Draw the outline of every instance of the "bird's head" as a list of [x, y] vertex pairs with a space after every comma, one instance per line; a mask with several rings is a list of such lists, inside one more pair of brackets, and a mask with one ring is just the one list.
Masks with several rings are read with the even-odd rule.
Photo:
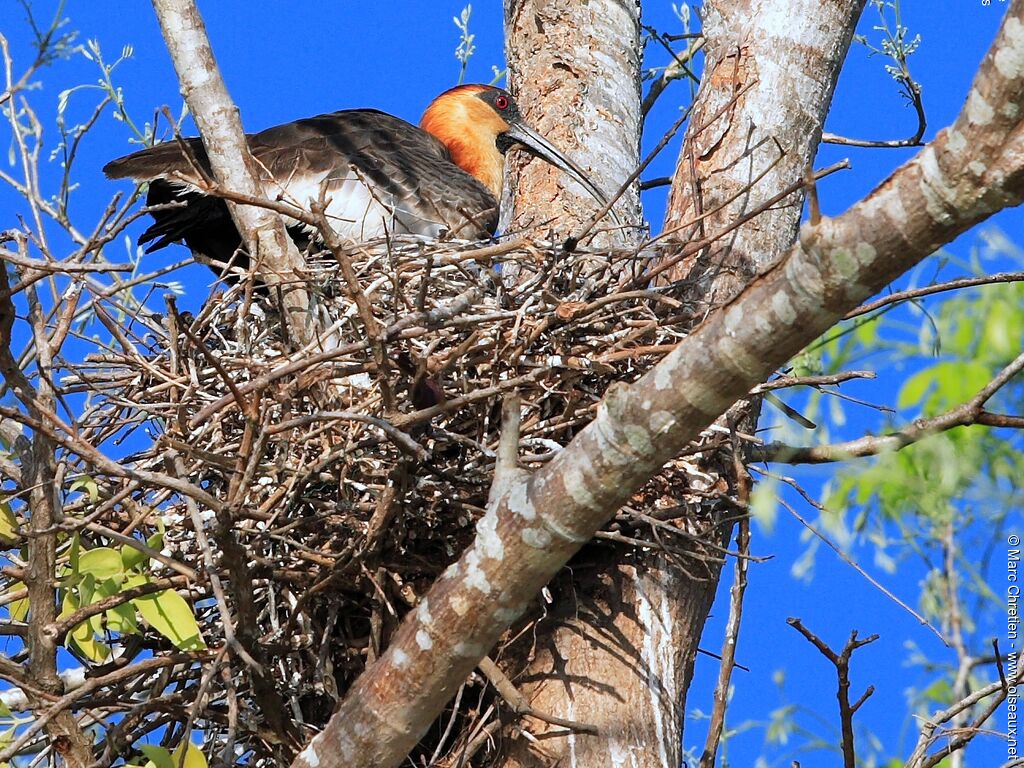
[[549, 142], [525, 123], [514, 100], [505, 90], [488, 85], [470, 84], [455, 87], [441, 94], [428, 107], [421, 120], [421, 128], [439, 139], [448, 149], [455, 163], [482, 182], [494, 195], [496, 200], [501, 200], [505, 151], [514, 146], [519, 146], [572, 176], [603, 206], [608, 200], [583, 173], [580, 169]]

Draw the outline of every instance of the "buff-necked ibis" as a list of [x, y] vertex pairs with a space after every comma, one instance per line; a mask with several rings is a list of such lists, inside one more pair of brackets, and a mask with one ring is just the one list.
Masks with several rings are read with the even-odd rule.
[[[318, 198], [326, 182], [327, 217], [341, 237], [360, 242], [391, 234], [416, 234], [434, 237], [446, 232], [464, 240], [492, 236], [498, 224], [498, 202], [501, 198], [505, 151], [517, 145], [571, 175], [603, 206], [606, 198], [570, 160], [524, 122], [511, 96], [500, 88], [483, 85], [462, 85], [444, 92], [429, 105], [418, 128], [397, 117], [371, 109], [342, 110], [281, 125], [247, 136], [249, 146], [265, 177], [266, 196], [304, 207]], [[109, 162], [103, 169], [109, 178], [149, 182], [147, 205], [156, 206], [178, 201], [185, 205], [151, 212], [155, 221], [139, 239], [150, 252], [180, 241], [205, 260], [244, 267], [249, 260], [240, 252], [241, 240], [223, 200], [201, 193], [202, 180], [195, 166], [209, 174], [209, 163], [200, 139], [185, 139], [190, 159], [179, 141], [169, 141]], [[288, 227], [299, 244], [309, 243], [309, 233], [292, 219]]]

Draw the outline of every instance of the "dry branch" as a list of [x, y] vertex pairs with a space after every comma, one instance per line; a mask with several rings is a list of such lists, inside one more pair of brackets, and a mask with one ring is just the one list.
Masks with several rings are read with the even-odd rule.
[[820, 638], [804, 626], [799, 618], [791, 618], [786, 621], [817, 648], [835, 667], [838, 681], [837, 697], [839, 705], [841, 726], [841, 745], [845, 768], [856, 768], [855, 741], [853, 726], [853, 717], [859, 708], [874, 692], [874, 686], [869, 686], [857, 700], [851, 703], [849, 693], [850, 686], [849, 669], [853, 653], [858, 649], [878, 640], [878, 635], [874, 634], [864, 639], [858, 639], [858, 632], [854, 629], [840, 653], [836, 653]]
[[[265, 197], [258, 166], [250, 154], [238, 112], [229, 96], [206, 33], [205, 25], [194, 0], [152, 0], [167, 48], [177, 72], [182, 94], [197, 125], [215, 177], [219, 184], [240, 194], [255, 198]], [[281, 219], [263, 207], [236, 205], [229, 201], [228, 206], [254, 264], [259, 263], [261, 276], [269, 283], [294, 282], [294, 276], [301, 271], [303, 261], [287, 232]], [[292, 338], [305, 339], [306, 327], [303, 321], [308, 305], [308, 299], [302, 290], [293, 289], [285, 292], [285, 311]]]
[[847, 460], [851, 458], [873, 456], [902, 449], [930, 436], [962, 426], [981, 425], [1003, 427], [1024, 427], [1024, 420], [1019, 417], [1001, 417], [985, 410], [984, 406], [996, 393], [1024, 370], [1024, 353], [1020, 354], [971, 400], [938, 416], [919, 420], [903, 429], [881, 436], [867, 436], [839, 444], [804, 447], [791, 446], [780, 443], [752, 447], [752, 454], [757, 460], [790, 464], [825, 463]]

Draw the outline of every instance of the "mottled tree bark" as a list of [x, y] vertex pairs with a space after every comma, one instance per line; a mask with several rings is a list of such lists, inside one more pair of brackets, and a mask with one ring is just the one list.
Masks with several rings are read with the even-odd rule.
[[[579, 165], [600, 190], [611, 196], [639, 164], [640, 94], [639, 3], [634, 0], [504, 0], [509, 87], [528, 121]], [[578, 232], [600, 208], [591, 196], [565, 174], [521, 152], [510, 152], [506, 170], [508, 204], [502, 206], [504, 230], [544, 237], [550, 231], [562, 238]], [[614, 208], [626, 224], [640, 224], [639, 185], [633, 184]], [[638, 241], [639, 230], [630, 228], [597, 236], [595, 243], [632, 245]], [[614, 226], [607, 217], [598, 225], [601, 230]]]
[[[703, 5], [705, 69], [674, 174], [665, 226], [682, 243], [719, 231], [801, 179], [815, 156], [840, 70], [865, 0], [710, 0]], [[762, 267], [773, 262], [789, 249], [796, 235], [804, 199], [802, 190], [762, 213], [696, 257], [680, 263], [673, 274], [699, 278], [697, 289], [704, 301], [728, 298]]]
[[[217, 183], [225, 190], [254, 198], [266, 198], [257, 164], [249, 152], [238, 110], [229, 96], [207, 36], [204, 22], [193, 0], [151, 0], [181, 86], [181, 93], [197, 125]], [[279, 215], [265, 208], [226, 202], [254, 266], [258, 264], [261, 279], [267, 283], [295, 283], [296, 272], [301, 270], [303, 262]], [[309, 305], [306, 293], [291, 286], [283, 298], [292, 338], [301, 342], [307, 339], [309, 332], [306, 320]]]
[[[709, 560], [685, 571], [668, 559], [650, 557], [657, 562], [611, 562], [562, 574], [536, 643], [521, 687], [536, 710], [600, 727], [600, 736], [583, 735], [533, 742], [519, 738], [509, 745], [508, 767], [542, 766], [557, 758], [571, 758], [581, 765], [612, 765], [627, 756], [637, 766], [678, 765], [686, 695], [701, 634], [719, 583], [719, 567]], [[682, 228], [677, 236], [682, 243], [720, 229], [800, 178], [814, 156], [839, 72], [864, 0], [821, 3], [763, 0], [759, 2], [707, 2], [704, 7], [707, 65], [676, 170], [665, 227], [672, 230], [699, 213], [721, 208], [697, 226]], [[553, 130], [572, 123], [577, 100], [557, 96], [559, 89], [544, 84], [560, 82], [564, 73], [555, 66], [566, 51], [577, 50], [603, 31], [553, 21], [554, 7], [515, 3], [507, 25], [510, 60], [521, 60], [527, 71], [510, 70], [514, 87], [519, 76], [541, 105], [537, 118]], [[758, 267], [775, 259], [794, 242], [803, 198], [799, 193], [742, 227], [700, 257], [702, 279], [691, 285], [685, 297], [703, 312], [720, 297], [734, 294]], [[560, 223], [580, 216], [577, 200], [561, 201], [553, 184], [557, 177], [532, 164], [519, 180], [516, 222], [553, 219]], [[731, 512], [718, 504], [696, 501], [700, 509], [690, 527], [710, 532], [716, 543], [725, 544], [732, 526], [714, 523]], [[733, 487], [732, 462], [717, 463], [711, 455], [696, 468], [701, 475], [725, 480], [720, 487]], [[612, 77], [596, 69], [580, 69], [571, 81], [574, 92], [588, 91], [587, 74], [597, 91]], [[558, 730], [531, 721], [532, 732]], [[692, 272], [693, 259], [674, 271]], [[609, 157], [607, 147], [588, 164]], [[747, 414], [747, 432], [758, 414]], [[542, 55], [549, 39], [554, 52]], [[591, 20], [590, 9], [576, 12]]]

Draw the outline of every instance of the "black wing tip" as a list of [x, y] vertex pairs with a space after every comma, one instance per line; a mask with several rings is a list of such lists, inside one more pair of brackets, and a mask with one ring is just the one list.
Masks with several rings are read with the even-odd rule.
[[109, 161], [101, 169], [108, 179], [131, 179], [137, 182], [149, 181], [182, 168], [185, 161], [181, 148], [177, 142], [164, 142]]
[[102, 172], [110, 180], [131, 179], [138, 182], [149, 180], [149, 178], [143, 174], [144, 168], [140, 167], [145, 165], [146, 157], [141, 157], [147, 150], [138, 152], [117, 158], [106, 163], [102, 168]]
[[127, 177], [124, 167], [124, 161], [128, 158], [119, 158], [106, 163], [102, 168], [103, 174], [109, 179], [118, 179]]

